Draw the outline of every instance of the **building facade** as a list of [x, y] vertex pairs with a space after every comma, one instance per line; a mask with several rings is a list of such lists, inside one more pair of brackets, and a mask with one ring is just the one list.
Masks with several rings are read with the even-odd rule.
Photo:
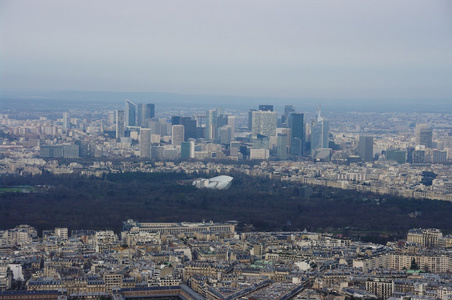
[[290, 141], [291, 153], [293, 155], [303, 155], [305, 146], [305, 132], [304, 113], [290, 113], [288, 116], [288, 120], [289, 126], [291, 130], [291, 143]]
[[140, 158], [149, 159], [151, 158], [151, 129], [146, 128], [142, 128], [140, 131]]
[[416, 146], [420, 146], [421, 145], [426, 147], [427, 148], [432, 148], [432, 129], [427, 125], [429, 124], [422, 123], [420, 124], [416, 124], [415, 129], [415, 138]]
[[362, 160], [366, 162], [374, 161], [373, 160], [373, 138], [372, 136], [360, 135], [359, 138], [358, 153]]
[[276, 135], [277, 121], [277, 113], [270, 111], [252, 111], [252, 135], [256, 135], [260, 134], [269, 137]]
[[136, 126], [136, 105], [130, 101], [128, 100], [126, 100], [125, 111], [125, 117], [124, 122], [125, 120], [125, 126]]
[[137, 126], [144, 127], [146, 127], [146, 119], [149, 119], [154, 118], [155, 114], [155, 106], [156, 105], [148, 103], [150, 104], [138, 104], [137, 115]]
[[181, 145], [181, 144], [184, 140], [184, 126], [182, 125], [173, 125], [172, 128], [172, 145]]
[[311, 129], [311, 153], [312, 153], [316, 152], [313, 150], [317, 149], [322, 148], [329, 148], [329, 122], [321, 116], [320, 107], [318, 110], [318, 114], [317, 118], [313, 123]]
[[124, 137], [125, 127], [125, 122], [124, 118], [125, 114], [124, 110], [117, 110], [116, 113], [116, 139], [121, 139], [119, 138]]

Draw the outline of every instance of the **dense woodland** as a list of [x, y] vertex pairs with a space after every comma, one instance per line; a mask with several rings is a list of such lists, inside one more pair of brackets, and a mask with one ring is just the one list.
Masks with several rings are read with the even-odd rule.
[[446, 233], [452, 232], [452, 202], [409, 199], [314, 186], [312, 197], [306, 198], [300, 197], [300, 185], [238, 174], [232, 174], [234, 180], [230, 190], [215, 190], [197, 189], [190, 184], [194, 177], [178, 173], [127, 173], [106, 175], [102, 178], [73, 175], [54, 175], [47, 173], [39, 176], [1, 176], [1, 188], [22, 185], [38, 186], [34, 192], [28, 193], [5, 190], [0, 193], [0, 229], [8, 229], [20, 224], [30, 224], [39, 230], [57, 227], [67, 227], [71, 229], [113, 229], [119, 233], [122, 221], [131, 218], [142, 221], [157, 222], [192, 221], [211, 220], [216, 221], [235, 220], [239, 221], [239, 230], [286, 231], [308, 230], [313, 231], [326, 231], [378, 242], [404, 237], [408, 229], [416, 227], [433, 227], [442, 229]]

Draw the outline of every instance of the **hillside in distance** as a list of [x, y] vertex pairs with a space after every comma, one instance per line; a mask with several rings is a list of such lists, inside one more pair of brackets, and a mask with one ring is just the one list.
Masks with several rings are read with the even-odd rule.
[[[28, 224], [34, 226], [39, 230], [57, 227], [67, 227], [71, 229], [112, 229], [119, 233], [122, 221], [130, 218], [142, 221], [155, 222], [173, 222], [211, 220], [215, 221], [238, 220], [240, 230], [248, 230], [251, 223], [255, 230], [268, 231], [297, 231], [301, 230], [333, 232], [373, 241], [380, 242], [405, 236], [408, 229], [421, 227], [425, 228], [432, 227], [441, 229], [445, 233], [452, 232], [452, 202], [410, 199], [313, 186], [313, 194], [308, 199], [301, 196], [300, 185], [261, 178], [251, 177], [241, 174], [229, 174], [235, 178], [229, 190], [217, 190], [197, 189], [190, 184], [195, 177], [179, 173], [127, 173], [106, 175], [102, 178], [73, 175], [53, 175], [49, 173], [38, 176], [5, 176], [1, 178], [0, 209], [0, 229], [8, 229], [20, 224]], [[43, 186], [47, 187], [22, 190], [6, 188], [16, 186]]]
[[434, 99], [386, 98], [371, 98], [338, 98], [334, 99], [316, 98], [259, 97], [232, 95], [204, 95], [182, 94], [162, 92], [113, 92], [91, 91], [19, 91], [12, 92], [0, 91], [0, 106], [3, 112], [21, 110], [25, 107], [32, 111], [64, 111], [72, 109], [85, 109], [93, 111], [119, 109], [123, 107], [125, 98], [135, 103], [154, 103], [161, 111], [176, 106], [187, 107], [202, 107], [206, 109], [220, 106], [228, 109], [232, 108], [245, 111], [260, 104], [274, 104], [276, 110], [283, 110], [284, 105], [293, 105], [302, 111], [315, 111], [320, 103], [325, 111], [338, 112], [387, 112], [452, 113], [451, 99], [445, 98]]

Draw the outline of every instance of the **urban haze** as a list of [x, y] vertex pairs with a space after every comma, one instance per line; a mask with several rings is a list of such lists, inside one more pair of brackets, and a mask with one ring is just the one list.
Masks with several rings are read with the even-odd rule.
[[0, 299], [355, 299], [452, 300], [452, 4], [447, 1], [158, 1], [0, 1]]

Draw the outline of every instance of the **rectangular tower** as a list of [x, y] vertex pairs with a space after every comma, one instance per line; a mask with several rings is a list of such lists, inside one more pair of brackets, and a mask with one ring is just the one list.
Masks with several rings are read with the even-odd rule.
[[181, 145], [181, 144], [184, 140], [184, 126], [182, 125], [173, 125], [172, 128], [172, 145]]
[[287, 159], [288, 147], [289, 143], [287, 134], [277, 134], [277, 158], [281, 160], [283, 160]]
[[361, 135], [359, 138], [358, 153], [361, 159], [366, 162], [370, 162], [373, 161], [373, 138], [374, 137], [370, 136]]
[[191, 152], [192, 150], [192, 143], [194, 142], [182, 142], [181, 145], [181, 159], [189, 159], [193, 156]]
[[184, 140], [188, 140], [190, 138], [195, 138], [197, 137], [196, 130], [196, 120], [192, 120], [192, 118], [190, 117], [182, 117], [180, 121], [180, 124], [184, 126]]
[[319, 122], [315, 122], [312, 126], [311, 131], [311, 149], [326, 148], [330, 147], [329, 146], [329, 141], [328, 137], [329, 131], [329, 125], [327, 121], [323, 120]]
[[146, 120], [149, 119], [154, 118], [155, 114], [155, 105], [150, 103], [148, 104], [138, 104], [137, 115], [137, 125], [141, 127], [146, 127]]
[[136, 126], [136, 105], [130, 101], [126, 99], [125, 112], [124, 119], [126, 128], [128, 126]]
[[258, 111], [255, 109], [250, 109], [248, 112], [248, 129], [251, 133], [253, 127], [252, 124], [252, 115], [254, 111]]
[[146, 128], [142, 128], [140, 131], [140, 158], [146, 159], [150, 159], [151, 157], [151, 129]]
[[252, 111], [252, 135], [263, 135], [269, 137], [276, 135], [277, 121], [277, 113], [270, 111]]
[[317, 109], [317, 116], [316, 120], [312, 123], [311, 132], [311, 145], [310, 149], [311, 151], [311, 155], [314, 155], [316, 149], [329, 148], [329, 122], [321, 116], [321, 106], [319, 105]]
[[171, 125], [182, 125], [181, 122], [181, 118], [183, 117], [179, 116], [172, 116], [171, 119]]
[[416, 124], [415, 130], [415, 134], [416, 146], [422, 145], [426, 147], [427, 148], [432, 148], [432, 129], [427, 126], [429, 125], [424, 123], [422, 124]]
[[213, 109], [206, 111], [206, 133], [205, 137], [208, 139], [215, 139], [216, 134], [217, 122], [217, 111]]
[[67, 112], [63, 112], [63, 129], [67, 130], [68, 129], [70, 128], [70, 122], [69, 113]]
[[231, 126], [226, 125], [220, 128], [219, 140], [219, 143], [225, 145], [229, 145], [232, 140], [233, 135]]
[[291, 113], [288, 115], [289, 127], [291, 130], [291, 139], [290, 143], [291, 149], [291, 155], [304, 155], [305, 136], [305, 132], [304, 113]]
[[273, 105], [259, 105], [259, 110], [264, 111], [273, 111]]
[[124, 119], [124, 110], [117, 110], [116, 113], [116, 139], [121, 139], [119, 138], [124, 137], [125, 126]]

